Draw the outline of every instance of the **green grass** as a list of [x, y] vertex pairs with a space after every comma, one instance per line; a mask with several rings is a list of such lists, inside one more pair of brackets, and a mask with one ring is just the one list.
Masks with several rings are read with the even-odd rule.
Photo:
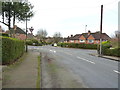
[[38, 69], [37, 67], [38, 71], [38, 74], [37, 79], [36, 88], [40, 88], [40, 56], [38, 56]]

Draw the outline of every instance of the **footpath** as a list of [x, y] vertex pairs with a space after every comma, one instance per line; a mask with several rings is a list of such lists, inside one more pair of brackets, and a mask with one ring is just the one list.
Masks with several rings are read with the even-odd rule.
[[120, 61], [120, 57], [109, 56], [103, 55], [100, 56], [96, 53], [91, 53], [90, 55], [99, 57], [108, 59], [116, 61]]
[[2, 75], [3, 77], [2, 88], [36, 88], [37, 79], [38, 75], [38, 56], [40, 55], [39, 52], [34, 52], [36, 51], [29, 50], [27, 54], [22, 57], [22, 59], [23, 59], [21, 63], [12, 67], [5, 67], [5, 71], [4, 69]]

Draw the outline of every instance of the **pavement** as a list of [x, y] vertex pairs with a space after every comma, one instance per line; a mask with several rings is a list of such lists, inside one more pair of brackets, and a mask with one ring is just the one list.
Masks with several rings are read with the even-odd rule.
[[109, 60], [120, 61], [120, 57], [116, 57], [112, 56], [101, 55], [101, 56], [96, 53], [90, 53], [90, 55], [99, 57], [109, 59]]
[[[118, 69], [118, 64], [119, 62], [112, 60], [111, 60], [107, 58], [103, 58], [95, 56], [90, 55], [90, 53], [97, 53], [97, 51], [95, 50], [78, 49], [68, 48], [55, 47], [49, 46], [44, 46], [36, 47], [32, 46], [28, 48], [30, 49], [34, 49], [32, 50], [43, 53], [48, 56], [55, 62], [54, 65], [56, 65], [56, 66], [58, 73], [60, 68], [62, 72], [63, 71], [68, 73], [64, 74], [66, 73], [60, 73], [56, 74], [55, 77], [56, 79], [57, 75], [56, 77], [57, 74], [59, 78], [54, 82], [58, 82], [56, 81], [61, 82], [56, 84], [57, 86], [54, 88], [58, 87], [63, 88], [68, 88], [69, 86], [72, 88], [72, 84], [71, 86], [69, 85], [72, 83], [77, 82], [77, 85], [81, 84], [82, 82], [82, 85], [88, 88], [118, 88], [118, 76], [120, 73]], [[45, 87], [52, 87], [55, 86], [50, 84], [53, 84], [49, 82], [49, 78], [48, 81], [44, 79], [48, 77], [44, 75], [43, 82], [44, 80], [47, 82], [43, 83], [49, 85]], [[69, 77], [69, 81], [64, 83], [64, 85], [61, 84], [63, 83], [62, 80], [68, 81], [65, 79], [65, 75], [72, 75], [67, 77]], [[69, 82], [70, 82], [70, 84], [69, 84], [65, 84]], [[77, 86], [73, 86], [75, 87], [73, 88], [77, 88]]]
[[38, 56], [41, 55], [37, 52], [35, 52], [31, 50], [29, 50], [28, 53], [21, 58], [22, 60], [22, 62], [17, 65], [15, 63], [15, 67], [14, 65], [10, 67], [8, 66], [3, 69], [2, 77], [3, 76], [2, 88], [36, 88], [36, 82], [38, 74], [37, 67], [38, 69]]

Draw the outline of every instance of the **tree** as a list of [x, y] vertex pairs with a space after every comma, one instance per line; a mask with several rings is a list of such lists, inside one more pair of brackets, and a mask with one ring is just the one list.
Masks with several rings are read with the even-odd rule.
[[45, 42], [45, 39], [47, 35], [48, 34], [46, 30], [40, 29], [37, 33], [37, 37], [41, 42]]
[[54, 40], [54, 43], [58, 43], [61, 39], [61, 33], [59, 32], [55, 32], [53, 36]]
[[[34, 15], [32, 10], [33, 8], [33, 7], [30, 3], [22, 2], [2, 2], [2, 12], [0, 14], [2, 15], [2, 19], [4, 20], [0, 21], [1, 22], [6, 25], [7, 25], [10, 31], [11, 25], [11, 19], [13, 16], [13, 27], [15, 25], [15, 21], [16, 19], [20, 21], [25, 21], [27, 17], [28, 18], [29, 18], [33, 16]], [[8, 23], [5, 22], [6, 20], [7, 22]]]

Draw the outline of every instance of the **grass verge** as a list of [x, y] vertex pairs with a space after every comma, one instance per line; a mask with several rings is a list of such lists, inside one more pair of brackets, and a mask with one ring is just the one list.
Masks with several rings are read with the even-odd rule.
[[39, 55], [38, 58], [38, 66], [37, 70], [38, 68], [38, 73], [36, 85], [36, 88], [40, 88], [40, 59], [41, 59]]

